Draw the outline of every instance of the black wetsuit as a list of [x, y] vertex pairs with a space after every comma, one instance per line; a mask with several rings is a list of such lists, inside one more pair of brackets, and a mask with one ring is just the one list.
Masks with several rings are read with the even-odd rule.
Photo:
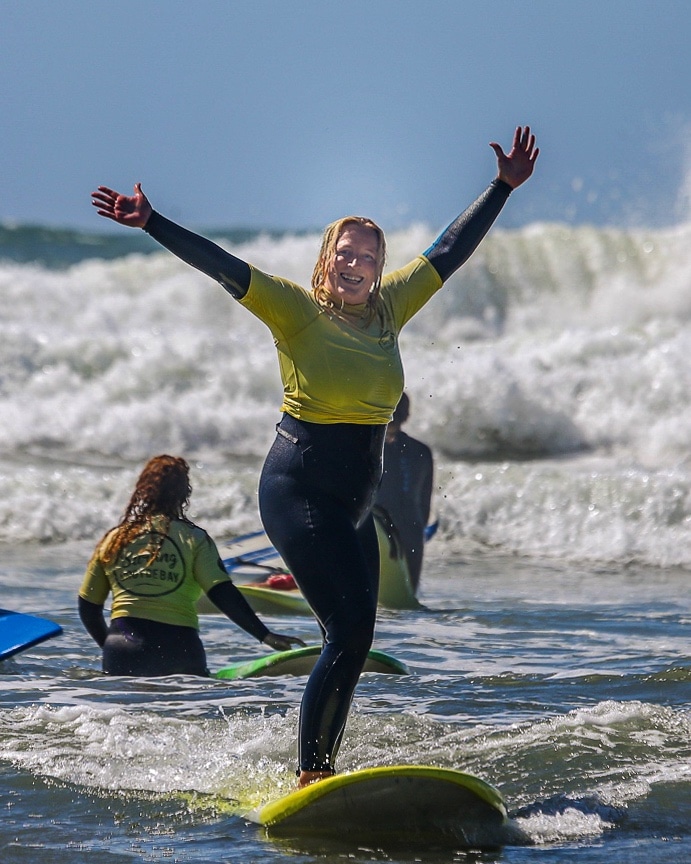
[[[278, 434], [266, 460], [260, 482], [260, 508], [267, 533], [290, 568], [300, 588], [318, 618], [325, 637], [325, 648], [311, 675], [302, 700], [300, 732], [300, 770], [332, 770], [353, 694], [374, 634], [378, 581], [378, 555], [376, 534], [370, 512], [381, 476], [381, 462], [385, 425], [307, 423], [285, 414], [277, 429]], [[184, 261], [215, 279], [236, 299], [244, 297], [250, 287], [251, 267], [213, 243], [153, 212], [144, 230]], [[512, 188], [495, 179], [483, 194], [441, 234], [424, 254], [444, 281], [469, 258], [497, 217]]]
[[[170, 624], [132, 616], [114, 617], [106, 627], [103, 615], [103, 607], [79, 597], [78, 604], [80, 619], [89, 633], [102, 648], [102, 669], [105, 674], [123, 676], [156, 677], [178, 674], [209, 676], [205, 650], [197, 628]], [[218, 584], [209, 590], [208, 596], [220, 611], [261, 643], [270, 631], [258, 617], [242, 594], [230, 580]]]
[[209, 676], [205, 651], [199, 633], [195, 628], [172, 625], [129, 616], [111, 619], [102, 653], [102, 668], [104, 673], [119, 676], [155, 677], [174, 674]]
[[386, 426], [304, 423], [284, 413], [275, 441], [266, 460], [258, 488], [262, 523], [293, 575], [320, 623], [324, 636], [324, 648], [306, 687], [302, 701], [299, 743], [301, 770], [332, 770], [355, 687], [373, 639], [378, 595], [379, 549], [371, 508], [381, 474], [382, 447]]

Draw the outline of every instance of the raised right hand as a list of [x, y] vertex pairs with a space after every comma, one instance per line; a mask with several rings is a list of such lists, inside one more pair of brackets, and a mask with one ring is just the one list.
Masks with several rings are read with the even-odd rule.
[[97, 190], [92, 193], [92, 205], [96, 207], [99, 215], [130, 227], [143, 228], [146, 224], [152, 212], [152, 208], [147, 198], [142, 191], [140, 183], [136, 183], [134, 187], [135, 194], [131, 196], [126, 196], [104, 186], [99, 186]]
[[536, 145], [536, 139], [529, 126], [523, 127], [516, 127], [511, 150], [507, 155], [498, 143], [491, 141], [490, 146], [494, 149], [498, 162], [498, 179], [502, 180], [513, 188], [517, 188], [532, 175], [536, 160], [539, 154], [539, 149]]

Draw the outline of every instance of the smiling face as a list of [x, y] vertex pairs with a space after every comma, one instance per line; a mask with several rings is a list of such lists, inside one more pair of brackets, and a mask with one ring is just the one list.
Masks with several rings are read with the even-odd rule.
[[374, 229], [355, 223], [347, 223], [339, 235], [327, 272], [326, 287], [331, 298], [339, 304], [344, 303], [353, 305], [365, 303], [368, 299], [372, 287], [379, 277], [379, 237]]

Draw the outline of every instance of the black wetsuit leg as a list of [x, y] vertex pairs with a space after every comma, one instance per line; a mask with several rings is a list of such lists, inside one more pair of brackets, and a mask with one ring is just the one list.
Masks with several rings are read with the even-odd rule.
[[307, 683], [301, 704], [299, 745], [301, 771], [327, 771], [333, 768], [354, 691], [373, 639], [378, 595], [379, 557], [376, 529], [370, 512], [381, 476], [381, 459], [385, 427], [350, 424], [308, 424], [284, 414], [262, 472], [259, 489], [260, 512], [268, 535], [285, 561], [322, 627], [325, 639], [324, 649]]
[[103, 649], [102, 667], [105, 674], [147, 677], [157, 677], [178, 674], [209, 676], [205, 653], [198, 631], [191, 627], [177, 626], [126, 616], [112, 619]]

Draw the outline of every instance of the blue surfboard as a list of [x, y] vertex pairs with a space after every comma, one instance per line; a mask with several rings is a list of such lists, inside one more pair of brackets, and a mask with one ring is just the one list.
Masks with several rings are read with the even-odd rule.
[[6, 659], [16, 654], [62, 633], [62, 629], [58, 624], [43, 618], [0, 608], [0, 660]]

